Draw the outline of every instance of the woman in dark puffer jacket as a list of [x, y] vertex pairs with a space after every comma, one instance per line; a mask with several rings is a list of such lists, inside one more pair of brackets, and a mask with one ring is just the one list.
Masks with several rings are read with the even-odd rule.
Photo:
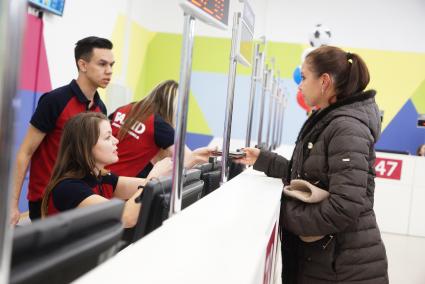
[[[299, 87], [303, 94], [307, 104], [319, 108], [308, 119], [300, 131], [292, 157], [290, 161], [274, 153], [252, 148], [245, 148], [246, 157], [239, 162], [246, 164], [253, 164], [255, 169], [265, 172], [269, 176], [283, 178], [285, 184], [289, 184], [292, 179], [302, 179], [330, 192], [329, 197], [318, 203], [307, 203], [288, 197], [282, 197], [280, 224], [281, 228], [283, 261], [283, 283], [344, 283], [369, 284], [388, 283], [387, 260], [385, 249], [377, 224], [373, 207], [375, 173], [374, 168], [375, 155], [374, 146], [380, 134], [380, 117], [379, 110], [375, 102], [375, 90], [364, 91], [369, 82], [369, 72], [364, 62], [358, 55], [345, 52], [337, 47], [323, 46], [309, 53], [302, 66], [302, 82]], [[304, 242], [297, 236], [321, 236], [325, 238], [312, 242]]]

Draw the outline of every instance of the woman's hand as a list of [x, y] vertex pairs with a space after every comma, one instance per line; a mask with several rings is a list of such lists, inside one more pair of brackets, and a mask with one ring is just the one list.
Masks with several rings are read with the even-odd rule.
[[214, 150], [215, 152], [216, 148], [217, 147], [200, 147], [202, 148], [198, 148], [193, 151], [192, 152], [192, 157], [194, 161], [198, 164], [200, 163], [204, 163], [208, 162], [210, 155], [211, 157]]
[[200, 147], [202, 148], [198, 148], [191, 152], [189, 157], [185, 163], [185, 167], [190, 168], [198, 164], [208, 163], [209, 157], [213, 155], [213, 152], [218, 148], [216, 147]]
[[147, 178], [148, 179], [154, 178], [158, 178], [163, 176], [167, 176], [171, 174], [173, 166], [173, 164], [171, 158], [167, 157], [157, 162], [152, 169], [149, 174]]
[[260, 149], [256, 148], [246, 147], [248, 148], [242, 148], [241, 150], [246, 153], [245, 157], [240, 158], [236, 159], [233, 159], [234, 162], [243, 164], [248, 165], [253, 165], [256, 161], [257, 160], [259, 155], [260, 155]]

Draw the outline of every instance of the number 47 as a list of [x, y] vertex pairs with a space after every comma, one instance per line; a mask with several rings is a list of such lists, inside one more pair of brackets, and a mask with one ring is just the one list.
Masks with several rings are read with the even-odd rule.
[[[381, 176], [384, 176], [386, 173], [386, 176], [391, 176], [397, 167], [398, 166], [398, 162], [394, 161], [388, 161], [382, 160], [375, 166], [375, 170], [380, 173]], [[388, 173], [387, 170], [387, 164], [389, 166]]]

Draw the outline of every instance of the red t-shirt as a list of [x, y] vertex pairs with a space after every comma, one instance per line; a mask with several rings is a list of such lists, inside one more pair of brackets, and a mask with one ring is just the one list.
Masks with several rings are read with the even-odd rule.
[[[174, 129], [159, 116], [152, 114], [143, 122], [137, 122], [132, 126], [130, 131], [117, 144], [119, 161], [106, 168], [120, 176], [125, 176], [136, 177], [145, 167], [149, 162], [158, 152], [160, 148], [165, 149], [174, 144]], [[117, 137], [120, 128], [124, 123], [125, 118], [134, 104], [130, 104], [119, 108], [110, 116], [113, 136]]]
[[57, 155], [61, 137], [65, 123], [71, 118], [79, 113], [87, 111], [102, 112], [106, 115], [106, 109], [97, 92], [94, 97], [94, 102], [91, 108], [87, 108], [90, 102], [84, 95], [74, 79], [70, 84], [56, 89], [43, 95], [39, 100], [37, 107], [32, 117], [30, 122], [32, 126], [45, 133], [46, 135], [37, 149], [34, 153], [31, 159], [30, 172], [27, 198], [31, 201], [37, 201], [41, 199], [45, 188], [49, 180]]

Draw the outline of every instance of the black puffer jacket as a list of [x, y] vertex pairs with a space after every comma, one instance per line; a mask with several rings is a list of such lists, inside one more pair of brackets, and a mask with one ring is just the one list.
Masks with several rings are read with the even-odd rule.
[[[380, 135], [380, 118], [379, 111], [374, 99], [375, 91], [368, 91], [340, 101], [313, 115], [306, 121], [298, 137], [291, 161], [272, 153], [262, 151], [254, 167], [265, 172], [268, 176], [282, 177], [286, 183], [295, 178], [307, 180], [330, 192], [330, 198], [315, 204], [307, 204], [294, 199], [283, 198], [281, 209], [281, 230], [291, 232], [283, 237], [283, 244], [289, 251], [284, 251], [283, 262], [290, 266], [291, 262], [289, 258], [296, 256], [298, 262], [288, 273], [296, 271], [297, 283], [368, 283], [373, 284], [388, 283], [386, 252], [382, 241], [373, 210], [374, 182], [374, 166], [375, 156], [374, 145]], [[303, 235], [307, 236], [326, 235], [324, 239], [311, 243], [305, 243], [297, 238], [290, 239], [294, 235]], [[290, 282], [296, 282], [289, 276]]]

